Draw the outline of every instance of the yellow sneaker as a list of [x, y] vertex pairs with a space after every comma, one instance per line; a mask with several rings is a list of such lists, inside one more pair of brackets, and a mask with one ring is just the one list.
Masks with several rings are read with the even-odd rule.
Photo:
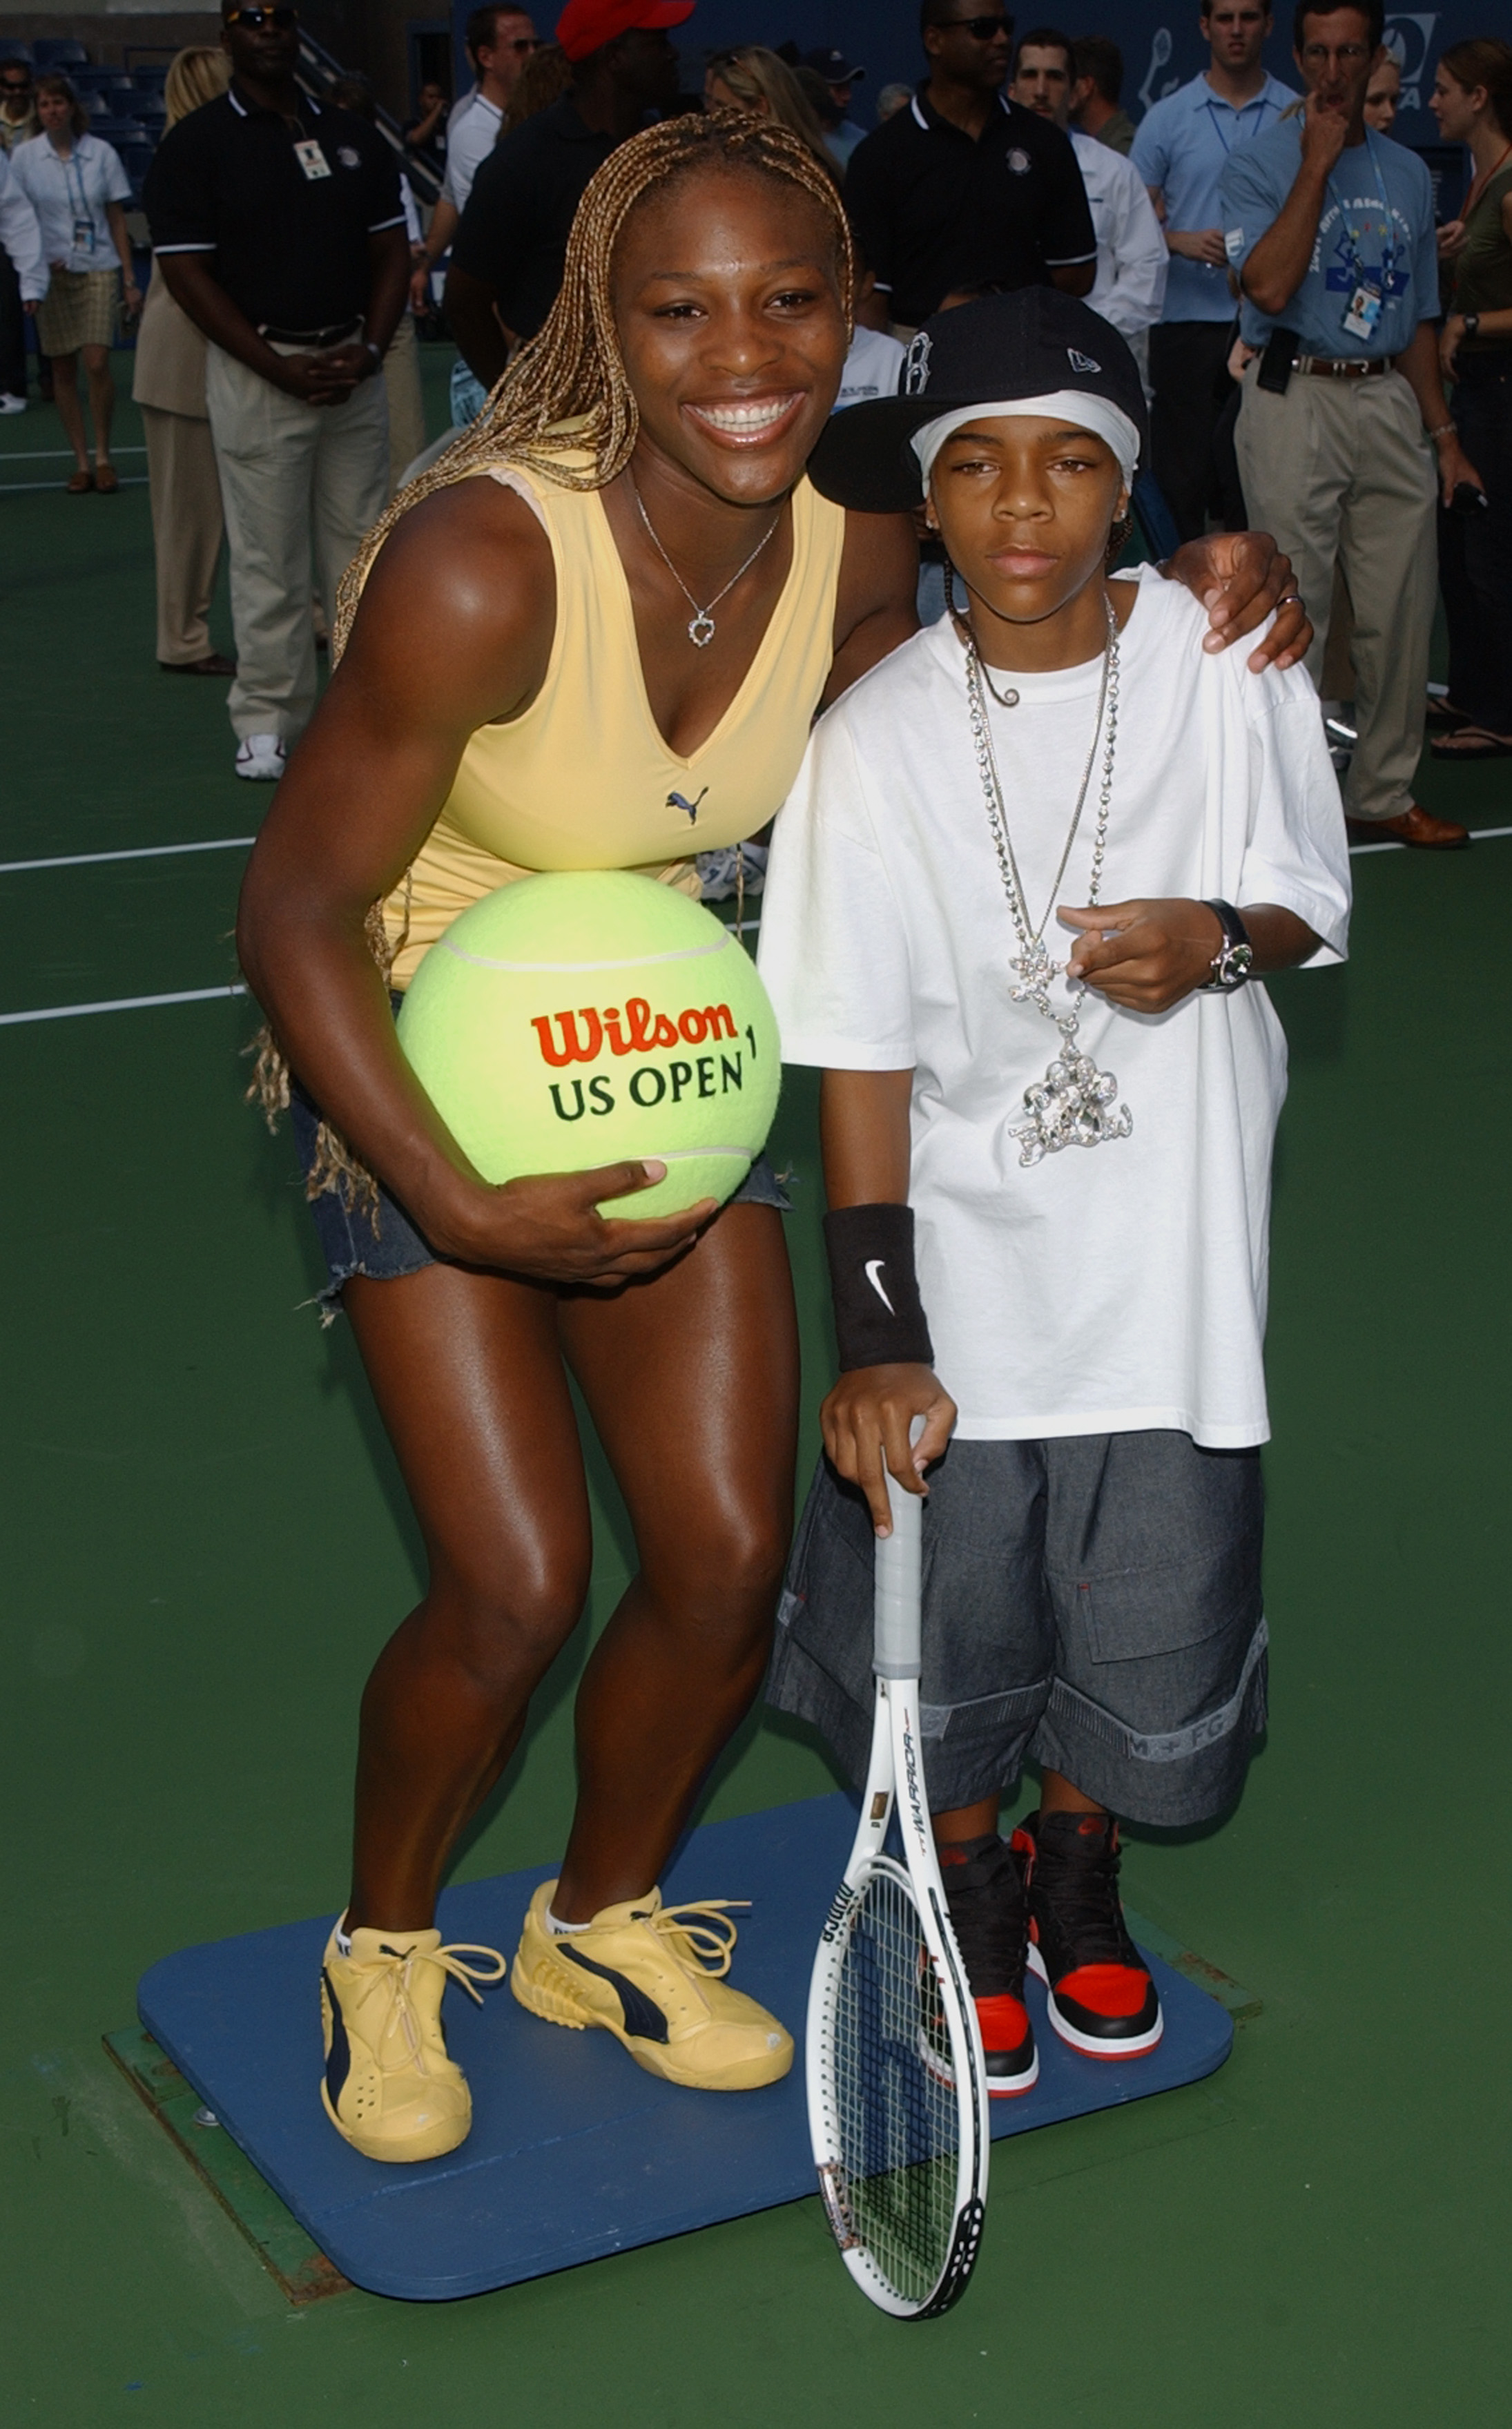
[[655, 1888], [643, 1899], [602, 1908], [588, 1927], [567, 1938], [553, 1937], [545, 1918], [556, 1882], [544, 1883], [531, 1901], [511, 1975], [513, 1995], [534, 2015], [576, 2029], [600, 2025], [615, 2035], [642, 2068], [676, 2084], [713, 2090], [737, 2090], [767, 2085], [788, 2074], [794, 2041], [775, 2017], [725, 1982], [737, 1932], [726, 1909], [736, 1901], [699, 1901], [666, 1908]]
[[[502, 1981], [508, 1965], [501, 1952], [466, 1944], [443, 1946], [438, 1929], [396, 1935], [361, 1927], [351, 1933], [351, 1955], [340, 1954], [334, 1930], [324, 1955], [320, 1984], [326, 2069], [320, 2086], [322, 2105], [337, 2130], [364, 2156], [380, 2160], [409, 2163], [440, 2156], [461, 2144], [471, 2127], [471, 2103], [466, 2077], [447, 2054], [440, 2008], [448, 1975], [458, 1981], [481, 2006], [475, 1983]], [[468, 1956], [487, 1958], [492, 1970], [465, 1963]]]

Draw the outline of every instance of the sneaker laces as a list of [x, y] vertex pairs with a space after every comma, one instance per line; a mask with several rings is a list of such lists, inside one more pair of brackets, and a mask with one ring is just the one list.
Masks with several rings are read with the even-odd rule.
[[[386, 1953], [395, 1976], [392, 1988], [393, 2011], [408, 2049], [408, 2061], [424, 2073], [423, 2036], [412, 1998], [412, 1972], [418, 1964], [431, 1965], [459, 1983], [478, 2006], [484, 2005], [478, 1984], [495, 1984], [505, 1979], [509, 1963], [501, 1952], [476, 1943], [452, 1943], [432, 1950], [415, 1949], [402, 1957], [396, 1950]], [[469, 1965], [466, 1960], [469, 1956], [490, 1959], [490, 1967]]]
[[1053, 1911], [1055, 1929], [1074, 1955], [1075, 1969], [1102, 1963], [1144, 1969], [1125, 1923], [1119, 1891], [1120, 1852], [1115, 1824], [1096, 1838], [1077, 1835], [1067, 1848], [1037, 1831], [1029, 1878]]
[[730, 1972], [738, 1929], [731, 1918], [731, 1908], [748, 1908], [749, 1900], [706, 1900], [661, 1908], [646, 1918], [650, 1929], [666, 1940], [675, 1959], [714, 1977], [722, 1977]]
[[995, 1834], [988, 1843], [976, 1842], [978, 1851], [965, 1861], [945, 1862], [942, 1868], [951, 1925], [974, 1998], [1009, 1994], [1021, 1997], [1027, 1958], [1027, 1928], [1022, 1877], [1016, 1857]]

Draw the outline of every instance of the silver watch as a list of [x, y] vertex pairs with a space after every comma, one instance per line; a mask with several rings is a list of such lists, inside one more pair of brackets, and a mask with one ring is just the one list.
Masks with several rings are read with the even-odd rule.
[[1212, 909], [1220, 920], [1224, 933], [1223, 942], [1210, 966], [1211, 975], [1198, 991], [1231, 993], [1242, 986], [1253, 973], [1254, 949], [1242, 920], [1234, 906], [1219, 900], [1205, 901], [1205, 907]]

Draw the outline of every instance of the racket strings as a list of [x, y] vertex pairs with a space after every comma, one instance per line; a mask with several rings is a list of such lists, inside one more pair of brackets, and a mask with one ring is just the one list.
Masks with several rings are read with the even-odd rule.
[[852, 2233], [894, 2291], [911, 2305], [927, 2303], [946, 2266], [955, 2231], [961, 2133], [950, 2028], [914, 1901], [899, 1878], [879, 1872], [868, 1882], [853, 1919], [835, 1994], [832, 2090], [836, 2137], [844, 2182], [839, 2190]]

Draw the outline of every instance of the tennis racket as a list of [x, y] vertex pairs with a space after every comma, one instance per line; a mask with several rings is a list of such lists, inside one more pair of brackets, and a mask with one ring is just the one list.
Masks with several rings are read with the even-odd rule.
[[[983, 2221], [988, 2174], [987, 2100], [979, 2026], [948, 1918], [926, 1797], [919, 1730], [921, 1501], [888, 1478], [893, 1533], [876, 1545], [874, 1673], [876, 1700], [871, 1755], [857, 1837], [815, 1953], [808, 2011], [806, 2069], [811, 2139], [825, 2208], [846, 2265], [863, 2292], [881, 2309], [905, 2320], [937, 2316], [961, 2297], [975, 2264]], [[896, 1808], [904, 1861], [883, 1852]]]

